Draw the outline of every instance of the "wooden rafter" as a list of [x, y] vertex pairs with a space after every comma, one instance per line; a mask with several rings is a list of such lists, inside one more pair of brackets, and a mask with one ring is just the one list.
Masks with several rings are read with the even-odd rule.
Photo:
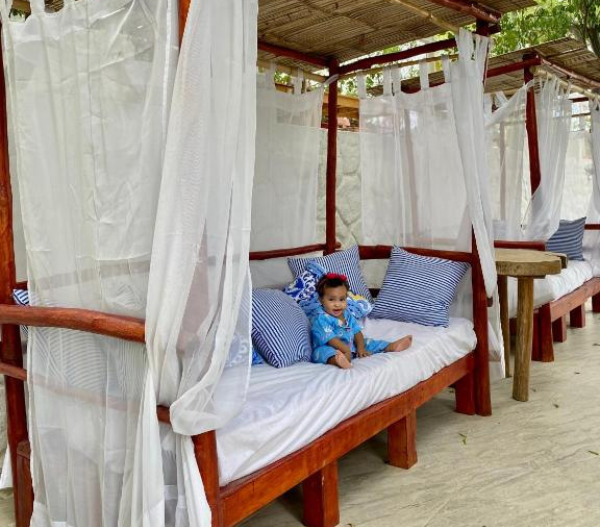
[[408, 0], [391, 0], [393, 3], [401, 5], [409, 11], [429, 21], [439, 27], [445, 30], [457, 33], [459, 29], [459, 27], [447, 21], [433, 15], [432, 13], [417, 6]]
[[495, 24], [499, 23], [501, 16], [501, 12], [488, 6], [474, 2], [463, 0], [427, 0], [430, 2], [440, 6], [444, 7], [475, 17], [476, 19]]

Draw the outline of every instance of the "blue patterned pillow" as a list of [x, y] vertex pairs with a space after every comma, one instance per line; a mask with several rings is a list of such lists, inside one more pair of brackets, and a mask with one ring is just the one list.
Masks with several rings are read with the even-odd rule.
[[305, 270], [308, 262], [316, 262], [328, 272], [343, 274], [347, 276], [351, 291], [365, 298], [372, 304], [373, 299], [361, 271], [359, 253], [357, 245], [343, 251], [333, 253], [325, 256], [309, 258], [288, 258], [288, 264], [295, 277], [300, 276]]
[[262, 358], [254, 346], [252, 348], [252, 365], [263, 364], [264, 362]]
[[310, 327], [310, 322], [302, 310], [294, 300], [281, 291], [268, 289], [255, 289], [252, 295], [252, 341], [258, 352], [267, 363], [278, 368], [289, 366], [295, 362], [309, 361], [312, 353]]
[[[17, 289], [13, 289], [13, 298], [17, 305], [26, 306], [30, 306], [29, 294], [28, 290]], [[20, 327], [22, 333], [21, 334], [22, 337], [25, 338], [28, 336], [28, 326], [22, 325]]]
[[468, 263], [454, 261], [433, 257], [427, 257], [413, 254], [394, 246], [380, 293], [377, 298], [370, 317], [417, 323], [422, 325], [447, 327], [449, 323], [449, 307], [454, 298], [456, 289], [462, 278], [469, 267]]
[[[327, 272], [321, 265], [313, 261], [309, 261], [306, 265], [306, 269], [290, 284], [284, 289], [284, 293], [296, 300], [309, 319], [318, 314], [322, 307], [316, 290], [316, 286], [321, 277]], [[373, 310], [373, 305], [364, 297], [349, 292], [347, 308], [355, 318], [361, 319], [367, 316]]]
[[548, 251], [566, 254], [570, 260], [584, 260], [582, 249], [583, 240], [586, 218], [585, 217], [572, 221], [564, 220], [560, 220], [559, 228], [546, 243], [546, 248]]

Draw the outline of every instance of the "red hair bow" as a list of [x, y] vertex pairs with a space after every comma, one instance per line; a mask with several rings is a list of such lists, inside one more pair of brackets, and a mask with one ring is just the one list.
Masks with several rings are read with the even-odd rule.
[[328, 279], [339, 279], [345, 282], [347, 282], [347, 279], [346, 275], [334, 273], [328, 273], [324, 276]]

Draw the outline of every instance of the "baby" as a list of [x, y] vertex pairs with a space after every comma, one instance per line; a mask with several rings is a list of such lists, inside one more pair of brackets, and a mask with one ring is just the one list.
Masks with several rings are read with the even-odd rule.
[[411, 334], [393, 342], [365, 339], [358, 321], [347, 309], [347, 299], [349, 288], [346, 276], [332, 273], [328, 273], [321, 278], [316, 287], [322, 307], [322, 311], [312, 319], [312, 331], [313, 347], [312, 362], [331, 364], [344, 369], [351, 368], [351, 362], [353, 355], [362, 358], [375, 353], [403, 351], [411, 346], [412, 340]]

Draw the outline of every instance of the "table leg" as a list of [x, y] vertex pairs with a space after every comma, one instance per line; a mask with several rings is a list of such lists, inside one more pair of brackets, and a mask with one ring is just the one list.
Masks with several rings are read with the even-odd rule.
[[527, 277], [518, 277], [518, 284], [517, 328], [517, 336], [515, 354], [515, 368], [513, 388], [513, 399], [524, 402], [528, 401], [529, 376], [529, 372], [531, 357], [533, 330], [533, 278]]
[[498, 276], [499, 299], [501, 324], [504, 348], [505, 370], [505, 377], [511, 377], [511, 369], [510, 365], [511, 357], [510, 330], [510, 326], [508, 304], [508, 285], [507, 276]]

